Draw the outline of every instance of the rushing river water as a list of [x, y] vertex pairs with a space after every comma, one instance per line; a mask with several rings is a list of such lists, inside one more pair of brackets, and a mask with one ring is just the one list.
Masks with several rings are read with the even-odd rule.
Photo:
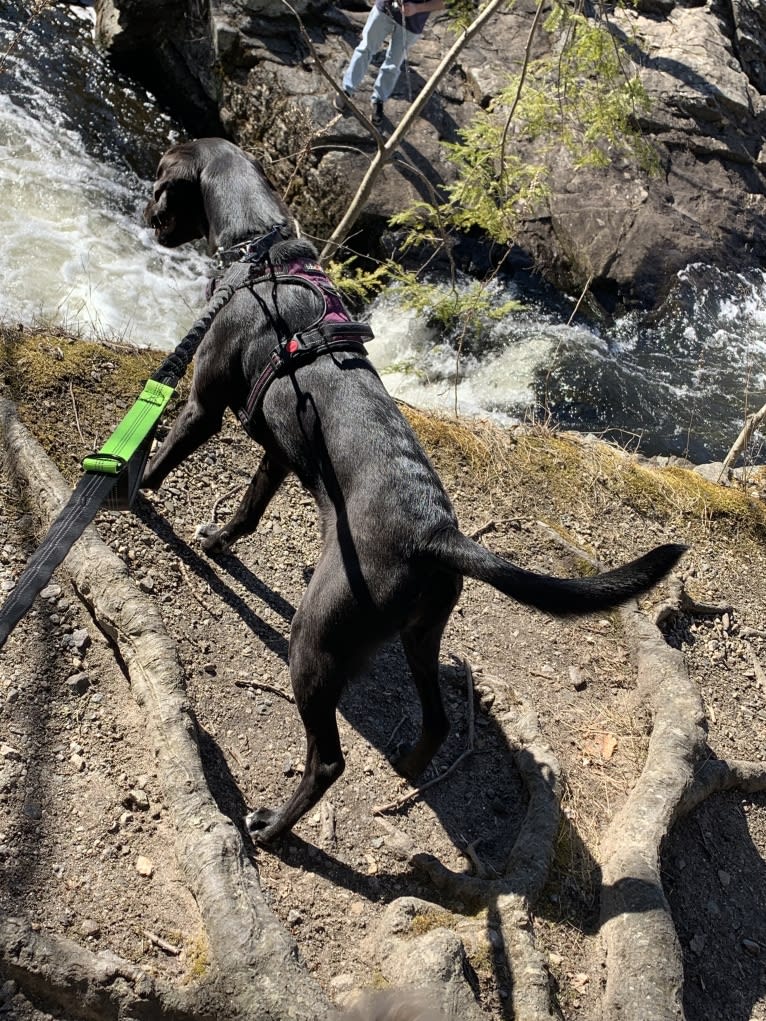
[[[116, 74], [93, 45], [92, 12], [82, 7], [53, 6], [29, 24], [25, 4], [0, 2], [0, 319], [13, 322], [56, 324], [91, 338], [109, 337], [166, 350], [175, 345], [201, 309], [208, 264], [202, 250], [160, 251], [140, 219], [160, 152], [184, 133], [141, 88]], [[695, 461], [720, 457], [734, 439], [746, 413], [766, 403], [766, 275], [755, 268], [749, 275], [718, 272], [694, 265], [679, 276], [671, 296], [648, 325], [637, 316], [627, 316], [601, 332], [567, 324], [566, 315], [511, 287], [496, 289], [498, 303], [512, 295], [526, 302], [526, 311], [482, 324], [458, 358], [458, 341], [403, 308], [392, 292], [379, 297], [368, 310], [376, 336], [369, 352], [392, 392], [417, 405], [510, 421], [550, 415], [559, 425], [606, 434], [649, 453], [688, 453]], [[756, 459], [766, 462], [766, 447], [761, 446]]]

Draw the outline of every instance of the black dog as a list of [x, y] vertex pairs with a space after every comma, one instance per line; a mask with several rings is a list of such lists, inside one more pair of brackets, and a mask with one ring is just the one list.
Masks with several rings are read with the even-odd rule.
[[146, 473], [142, 484], [155, 490], [173, 468], [220, 429], [226, 407], [237, 413], [266, 453], [233, 519], [219, 530], [209, 529], [203, 545], [209, 553], [220, 552], [256, 528], [267, 504], [289, 472], [294, 472], [317, 502], [324, 544], [321, 556], [292, 624], [288, 662], [296, 701], [307, 735], [306, 771], [294, 795], [279, 809], [260, 808], [246, 818], [253, 839], [264, 844], [290, 829], [316, 802], [345, 769], [336, 722], [336, 708], [343, 686], [382, 642], [398, 632], [422, 703], [422, 736], [395, 764], [410, 780], [423, 772], [449, 731], [438, 684], [439, 642], [466, 575], [485, 581], [509, 596], [553, 614], [582, 614], [611, 607], [650, 588], [670, 570], [685, 547], [664, 545], [623, 567], [586, 579], [559, 579], [523, 571], [461, 534], [444, 488], [410, 427], [387, 392], [347, 323], [339, 336], [329, 329], [320, 355], [289, 363], [288, 352], [301, 346], [329, 308], [342, 321], [342, 306], [315, 262], [315, 249], [296, 238], [293, 220], [256, 163], [236, 146], [215, 138], [176, 145], [163, 156], [145, 216], [161, 244], [172, 247], [205, 236], [210, 250], [256, 259], [256, 265], [236, 264], [228, 273], [242, 273], [242, 284], [216, 318], [198, 350], [191, 395]]

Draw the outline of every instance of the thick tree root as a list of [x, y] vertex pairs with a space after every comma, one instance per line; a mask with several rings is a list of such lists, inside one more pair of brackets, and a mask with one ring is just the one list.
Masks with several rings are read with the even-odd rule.
[[[64, 561], [81, 597], [89, 606], [99, 627], [115, 642], [128, 672], [133, 693], [146, 715], [158, 773], [176, 831], [176, 852], [181, 871], [200, 908], [217, 979], [225, 988], [226, 1016], [313, 1021], [327, 1013], [330, 1007], [317, 985], [298, 963], [296, 947], [264, 899], [238, 830], [218, 809], [206, 784], [197, 739], [196, 723], [185, 691], [184, 677], [175, 645], [165, 630], [156, 605], [132, 584], [123, 561], [102, 542], [93, 527], [89, 527]], [[69, 497], [69, 488], [39, 445], [19, 423], [9, 402], [0, 400], [0, 420], [8, 463], [48, 521]], [[30, 993], [41, 990], [45, 973], [41, 959], [27, 981], [19, 976], [19, 985]], [[55, 954], [50, 963], [49, 992], [52, 999], [57, 987]], [[20, 974], [23, 954], [10, 962]], [[4, 944], [2, 961], [4, 969], [9, 966]]]
[[[639, 693], [652, 708], [654, 722], [646, 762], [638, 781], [620, 812], [614, 818], [602, 842], [601, 932], [607, 948], [607, 981], [603, 1004], [603, 1019], [669, 1021], [684, 1018], [682, 1002], [683, 976], [682, 955], [660, 876], [660, 845], [674, 823], [715, 791], [736, 788], [751, 792], [766, 790], [766, 769], [763, 764], [738, 762], [728, 763], [713, 759], [707, 745], [704, 706], [696, 687], [690, 679], [681, 653], [668, 645], [658, 627], [631, 606], [623, 612], [627, 629], [636, 642]], [[713, 608], [694, 604], [678, 581], [674, 583], [674, 599], [659, 608], [655, 618], [659, 622], [682, 610], [709, 613]]]
[[0, 919], [0, 959], [4, 978], [15, 980], [24, 990], [29, 999], [47, 1009], [62, 1010], [85, 1021], [110, 1021], [125, 1018], [147, 1021], [183, 1021], [193, 1016], [201, 1021], [213, 1021], [215, 1013], [205, 1009], [198, 991], [177, 990], [148, 976], [143, 970], [111, 953], [95, 954], [69, 940], [42, 935], [17, 918]]
[[435, 887], [448, 898], [475, 909], [487, 908], [491, 922], [501, 933], [506, 967], [512, 978], [513, 1017], [518, 1021], [541, 1021], [555, 1016], [552, 1010], [548, 972], [542, 955], [535, 945], [530, 911], [546, 880], [554, 851], [559, 819], [560, 789], [560, 768], [553, 751], [541, 740], [533, 712], [525, 712], [513, 730], [506, 720], [504, 724], [510, 742], [516, 749], [514, 760], [529, 793], [528, 808], [518, 836], [511, 851], [501, 878], [491, 880], [452, 872], [432, 855], [417, 850], [407, 838], [384, 819], [377, 820], [388, 834], [390, 846], [428, 876]]
[[[235, 1017], [274, 1021], [315, 1021], [330, 1014], [330, 1004], [297, 959], [296, 946], [267, 905], [237, 829], [216, 807], [204, 777], [194, 721], [177, 652], [151, 599], [135, 589], [122, 562], [89, 527], [64, 564], [98, 624], [117, 646], [137, 701], [145, 710], [157, 769], [176, 832], [176, 852], [183, 877], [198, 902], [213, 962], [201, 985], [180, 990], [154, 980], [137, 967], [108, 953], [95, 955], [67, 940], [42, 936], [24, 922], [7, 918], [0, 923], [0, 966], [35, 1003], [86, 1019], [121, 1017], [169, 1019]], [[707, 747], [703, 704], [679, 653], [667, 645], [657, 624], [680, 610], [709, 614], [722, 608], [693, 605], [677, 582], [671, 601], [658, 609], [654, 624], [630, 606], [624, 621], [637, 646], [638, 694], [652, 708], [654, 724], [645, 767], [626, 803], [610, 825], [602, 844], [603, 880], [601, 918], [608, 967], [602, 1017], [627, 1021], [669, 1021], [683, 1018], [681, 953], [660, 879], [659, 849], [672, 824], [715, 791], [737, 788], [749, 792], [766, 790], [766, 767], [760, 763], [716, 761]], [[553, 1017], [547, 970], [534, 941], [530, 912], [547, 876], [554, 849], [559, 819], [559, 768], [554, 754], [540, 739], [532, 713], [515, 720], [509, 736], [530, 797], [526, 819], [499, 880], [456, 874], [410, 844], [383, 818], [391, 843], [449, 899], [487, 908], [512, 983], [513, 1017], [518, 1021], [541, 1021]], [[41, 448], [16, 419], [11, 403], [0, 400], [0, 421], [7, 460], [44, 520], [49, 520], [67, 500], [70, 491]], [[419, 969], [425, 974], [430, 958], [456, 974], [445, 978], [434, 965], [434, 981], [443, 981], [447, 1008], [472, 1021], [483, 1016], [456, 978], [463, 967], [459, 939], [445, 929], [422, 943]], [[402, 949], [401, 975], [413, 950]], [[416, 1018], [418, 1012], [402, 1010], [394, 1016]]]

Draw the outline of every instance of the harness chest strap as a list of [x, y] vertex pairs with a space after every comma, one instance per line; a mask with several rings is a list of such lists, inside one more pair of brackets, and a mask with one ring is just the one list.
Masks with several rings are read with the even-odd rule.
[[241, 423], [248, 431], [261, 406], [266, 393], [273, 380], [284, 375], [324, 354], [343, 351], [349, 351], [367, 356], [364, 341], [374, 339], [374, 333], [368, 324], [351, 320], [337, 292], [317, 262], [301, 259], [286, 267], [286, 271], [259, 278], [252, 282], [271, 281], [302, 284], [311, 288], [324, 302], [324, 310], [310, 327], [296, 333], [285, 342], [280, 342], [272, 351], [267, 362], [252, 388], [245, 406], [237, 413]]

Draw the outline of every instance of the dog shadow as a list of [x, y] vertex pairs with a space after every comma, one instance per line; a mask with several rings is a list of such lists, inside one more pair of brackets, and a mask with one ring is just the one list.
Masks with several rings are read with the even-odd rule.
[[[439, 827], [431, 827], [427, 844], [412, 850], [437, 855], [453, 872], [475, 874], [478, 867], [487, 880], [500, 879], [526, 818], [528, 791], [515, 763], [516, 749], [492, 708], [483, 707], [462, 661], [441, 659], [440, 684], [451, 729], [446, 741], [419, 782], [419, 794], [405, 803], [382, 806], [385, 820], [406, 836], [410, 814], [427, 807]], [[402, 646], [397, 638], [382, 645], [364, 671], [347, 684], [337, 709], [342, 720], [366, 741], [349, 743], [347, 776], [365, 799], [364, 774], [390, 768], [369, 752], [369, 745], [385, 760], [393, 756], [399, 744], [415, 740], [420, 724], [420, 705]], [[287, 664], [289, 626], [296, 608], [232, 553], [213, 561], [191, 548], [154, 505], [139, 498], [139, 514], [146, 525], [216, 597], [233, 610], [266, 647]], [[459, 914], [467, 907], [433, 885], [415, 866], [385, 868], [385, 855], [376, 855], [379, 864], [373, 875], [367, 872], [365, 837], [349, 852], [347, 840], [312, 842], [305, 827], [280, 839], [267, 851], [289, 866], [317, 876], [372, 903], [389, 903], [401, 897], [425, 898]], [[593, 936], [600, 928], [601, 871], [572, 820], [563, 815], [546, 884], [535, 903], [536, 917]], [[256, 868], [266, 852], [252, 844], [243, 822], [250, 806], [227, 761], [227, 755], [213, 735], [198, 724], [201, 755], [210, 790], [221, 812], [233, 821]], [[489, 898], [483, 926], [493, 948], [491, 966], [498, 988], [512, 989], [515, 965], [506, 946], [496, 938], [502, 931], [502, 915], [496, 899]], [[670, 839], [671, 904], [680, 916], [679, 933], [687, 955], [695, 934], [684, 932], [682, 895], [675, 893], [697, 867], [680, 876], [671, 848], [688, 844]], [[280, 618], [284, 626], [268, 624], [251, 606], [250, 595]], [[513, 1015], [510, 995], [501, 1006], [502, 1016], [510, 1021]], [[391, 791], [407, 794], [391, 768]], [[748, 1016], [745, 1006], [730, 1016], [738, 1021]], [[284, 798], [295, 778], [285, 778]], [[304, 582], [309, 580], [313, 568], [303, 568]], [[333, 803], [333, 788], [323, 799]]]
[[[466, 672], [462, 665], [441, 662], [440, 676], [441, 690], [451, 726], [449, 736], [419, 781], [420, 787], [434, 781], [466, 751], [472, 752], [445, 780], [426, 787], [419, 796], [437, 816], [446, 836], [461, 855], [468, 851], [481, 860], [490, 878], [499, 876], [515, 840], [526, 809], [526, 791], [513, 762], [514, 751], [501, 727], [475, 704], [470, 706]], [[210, 592], [236, 613], [253, 634], [284, 663], [288, 663], [288, 630], [295, 608], [257, 576], [238, 557], [228, 554], [212, 562], [175, 533], [172, 525], [154, 505], [140, 495], [136, 509], [145, 525], [164, 543]], [[355, 676], [345, 688], [337, 709], [343, 719], [386, 759], [393, 758], [400, 745], [415, 743], [422, 711], [401, 644], [397, 638], [382, 645], [361, 675]], [[285, 621], [284, 633], [263, 618], [225, 579], [224, 573]], [[405, 805], [399, 811], [404, 818], [411, 809]], [[360, 765], [349, 762], [349, 771]]]

